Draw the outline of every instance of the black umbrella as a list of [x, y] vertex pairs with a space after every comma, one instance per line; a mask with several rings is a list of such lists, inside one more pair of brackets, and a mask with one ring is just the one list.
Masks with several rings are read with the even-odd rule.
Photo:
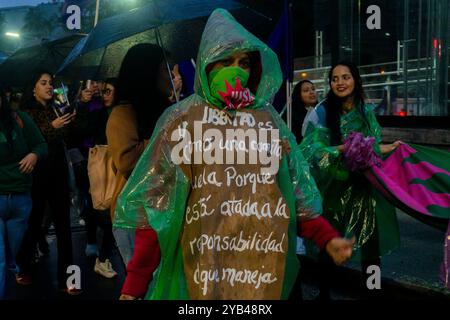
[[68, 54], [69, 54], [75, 45], [85, 35], [79, 34], [75, 34], [63, 37], [55, 40], [43, 42], [41, 44], [23, 48], [18, 50], [4, 61], [0, 66], [0, 83], [4, 85], [22, 87], [26, 85], [30, 80], [31, 76], [39, 69], [44, 69], [50, 72], [55, 73]]
[[157, 43], [169, 51], [172, 60], [180, 61], [196, 57], [201, 36], [208, 17], [215, 8], [224, 8], [230, 10], [240, 22], [253, 32], [260, 30], [266, 30], [272, 27], [270, 19], [246, 7], [238, 1], [222, 0], [156, 0], [150, 4], [113, 17], [102, 20], [97, 25], [90, 33], [87, 38], [81, 40], [68, 56], [57, 73], [61, 76], [70, 78], [74, 80], [90, 78], [105, 78], [117, 75], [122, 61], [128, 49], [137, 43]]

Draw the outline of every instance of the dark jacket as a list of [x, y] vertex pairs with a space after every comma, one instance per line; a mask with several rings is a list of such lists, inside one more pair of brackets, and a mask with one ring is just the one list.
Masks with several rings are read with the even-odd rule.
[[30, 191], [32, 182], [32, 175], [22, 173], [19, 168], [19, 163], [28, 153], [36, 153], [39, 162], [43, 160], [47, 155], [48, 150], [47, 145], [39, 129], [30, 117], [25, 112], [17, 111], [17, 116], [12, 135], [13, 139], [12, 148], [7, 145], [7, 142], [2, 124], [0, 122], [0, 194], [18, 193], [22, 193]]

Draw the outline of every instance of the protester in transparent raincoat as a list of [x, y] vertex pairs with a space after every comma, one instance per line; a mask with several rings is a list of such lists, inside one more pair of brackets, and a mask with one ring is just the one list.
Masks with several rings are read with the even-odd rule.
[[[127, 276], [120, 299], [143, 297], [150, 299], [274, 299], [287, 298], [297, 275], [298, 263], [295, 253], [296, 245], [296, 234], [315, 240], [318, 246], [326, 249], [339, 265], [351, 256], [352, 241], [340, 238], [335, 230], [321, 216], [321, 198], [293, 137], [269, 102], [281, 84], [281, 71], [275, 54], [263, 43], [238, 24], [226, 10], [218, 9], [210, 16], [204, 31], [197, 60], [195, 94], [168, 109], [159, 120], [149, 144], [119, 198], [114, 223], [117, 228], [137, 228], [134, 255], [127, 267]], [[157, 239], [151, 236], [156, 231]]]
[[[362, 83], [358, 70], [351, 62], [341, 62], [331, 68], [329, 75], [330, 91], [325, 101], [318, 105], [305, 121], [306, 132], [300, 147], [305, 159], [310, 163], [311, 173], [314, 177], [323, 198], [324, 216], [346, 237], [356, 236], [356, 241], [354, 257], [362, 259], [363, 275], [368, 265], [380, 265], [380, 257], [397, 247], [399, 243], [399, 231], [394, 207], [387, 202], [372, 186], [360, 171], [351, 170], [349, 153], [356, 151], [361, 158], [364, 152], [348, 148], [355, 133], [360, 133], [366, 137], [372, 137], [373, 148], [369, 144], [351, 147], [355, 149], [362, 148], [367, 148], [368, 163], [371, 157], [376, 157], [375, 153], [380, 155], [390, 153], [399, 145], [400, 141], [387, 145], [381, 145], [381, 130], [371, 106], [364, 103]], [[322, 273], [330, 275], [330, 269]], [[326, 277], [321, 278], [326, 281]]]

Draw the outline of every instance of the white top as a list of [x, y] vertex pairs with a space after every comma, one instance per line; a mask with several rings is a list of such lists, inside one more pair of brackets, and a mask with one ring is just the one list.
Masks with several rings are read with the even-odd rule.
[[304, 138], [306, 130], [309, 122], [317, 123], [319, 119], [314, 107], [309, 107], [306, 115], [305, 116], [302, 126], [302, 130], [301, 133]]

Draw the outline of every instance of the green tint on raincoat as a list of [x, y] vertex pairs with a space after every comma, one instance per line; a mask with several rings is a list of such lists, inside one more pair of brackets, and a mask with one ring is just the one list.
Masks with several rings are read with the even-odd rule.
[[193, 191], [192, 182], [185, 172], [189, 172], [189, 165], [175, 165], [171, 158], [172, 146], [171, 136], [174, 130], [183, 126], [183, 120], [199, 105], [213, 107], [205, 68], [211, 63], [222, 59], [237, 51], [259, 51], [262, 70], [254, 104], [247, 108], [270, 113], [275, 127], [279, 128], [280, 140], [285, 140], [291, 152], [282, 157], [276, 180], [277, 185], [285, 199], [290, 210], [288, 238], [288, 247], [281, 298], [286, 299], [290, 293], [298, 272], [298, 261], [295, 253], [297, 222], [313, 218], [321, 214], [321, 197], [313, 178], [309, 173], [308, 163], [304, 159], [294, 137], [276, 111], [269, 103], [279, 88], [282, 80], [280, 67], [276, 54], [262, 42], [238, 24], [228, 12], [218, 8], [211, 15], [206, 25], [201, 42], [197, 62], [195, 93], [167, 110], [158, 121], [148, 145], [119, 197], [114, 222], [115, 227], [132, 229], [152, 227], [157, 233], [161, 252], [161, 263], [155, 272], [147, 294], [146, 299], [190, 299], [183, 263], [183, 251], [188, 249], [181, 246], [181, 237], [185, 220], [186, 206]]
[[[353, 257], [358, 258], [371, 259], [388, 253], [398, 247], [400, 240], [395, 208], [386, 201], [371, 185], [361, 173], [349, 172], [344, 163], [342, 154], [334, 146], [330, 146], [330, 133], [326, 125], [326, 115], [324, 105], [320, 104], [315, 110], [313, 115], [306, 120], [307, 129], [300, 147], [305, 158], [309, 162], [311, 172], [314, 177], [323, 198], [323, 214], [342, 235], [346, 237], [356, 236], [355, 250]], [[350, 112], [341, 116], [341, 132], [344, 140], [351, 132], [360, 132], [365, 136], [372, 136], [376, 139], [375, 150], [380, 155], [379, 145], [381, 141], [381, 130], [371, 106], [364, 105], [365, 119], [356, 107]]]

